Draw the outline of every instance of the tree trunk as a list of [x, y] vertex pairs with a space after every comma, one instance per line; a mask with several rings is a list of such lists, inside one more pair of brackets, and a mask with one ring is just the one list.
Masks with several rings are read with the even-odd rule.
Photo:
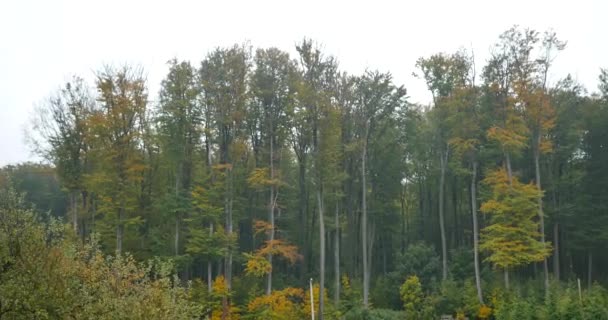
[[592, 253], [590, 250], [588, 253], [588, 289], [590, 289], [592, 285], [592, 272], [593, 258]]
[[[210, 257], [209, 260], [207, 262], [207, 278], [208, 292], [211, 293], [212, 291], [213, 286], [212, 285], [213, 280], [212, 269], [212, 262]], [[213, 224], [211, 224], [210, 229], [210, 236], [212, 235], [213, 231]]]
[[367, 226], [368, 221], [367, 212], [366, 195], [367, 191], [366, 184], [366, 163], [367, 141], [367, 137], [369, 129], [369, 122], [366, 122], [366, 135], [363, 148], [362, 157], [361, 173], [362, 195], [362, 216], [361, 225], [362, 253], [363, 275], [363, 304], [365, 309], [368, 309], [369, 283], [370, 279], [369, 278], [368, 252], [367, 233], [368, 233]]
[[122, 250], [123, 230], [124, 232], [123, 219], [124, 210], [122, 206], [119, 210], [118, 217], [117, 233], [116, 246], [116, 248], [117, 254], [121, 254]]
[[476, 282], [477, 293], [480, 304], [484, 305], [482, 292], [480, 275], [479, 256], [479, 243], [479, 229], [477, 215], [477, 200], [476, 196], [477, 178], [477, 162], [475, 159], [472, 164], [472, 172], [473, 174], [471, 180], [471, 207], [473, 226], [473, 233], [474, 255], [475, 283]]
[[555, 222], [553, 227], [554, 245], [554, 256], [553, 260], [554, 276], [557, 281], [559, 281], [561, 277], [560, 272], [560, 254], [559, 249], [560, 251], [559, 234], [559, 223]]
[[[175, 212], [175, 229], [174, 250], [175, 256], [179, 256], [179, 225], [180, 221], [179, 212], [179, 204]], [[175, 197], [176, 205], [179, 200], [179, 190], [180, 178], [180, 174], [182, 170], [182, 164], [180, 164], [178, 169], [176, 173], [175, 186]]]
[[78, 227], [78, 211], [77, 207], [78, 207], [77, 195], [77, 191], [73, 191], [72, 193], [71, 191], [71, 196], [72, 215], [72, 219], [73, 229], [75, 234], [78, 235], [79, 230]]
[[178, 217], [176, 217], [175, 224], [175, 242], [174, 244], [175, 256], [178, 256], [179, 254], [179, 236], [180, 222]]
[[[272, 246], [275, 236], [275, 225], [274, 206], [275, 208], [274, 200], [274, 185], [271, 184], [270, 188], [269, 207], [269, 217], [271, 228], [269, 235], [270, 245]], [[273, 153], [273, 138], [271, 135], [270, 140], [270, 153], [269, 157], [270, 171], [270, 180], [272, 181], [274, 178]], [[266, 294], [270, 296], [272, 289], [272, 268], [267, 276]], [[268, 253], [268, 260], [271, 267], [272, 267], [272, 253]]]
[[302, 268], [300, 274], [302, 281], [307, 274], [308, 268], [307, 269], [308, 259], [307, 261], [308, 256], [307, 235], [305, 227], [307, 223], [308, 205], [306, 190], [306, 170], [305, 157], [303, 154], [300, 159], [298, 156], [299, 166], [299, 177], [298, 181], [299, 187], [299, 193], [298, 197], [299, 203], [299, 216], [301, 228], [298, 228], [298, 233], [299, 241], [302, 247], [302, 251], [304, 254], [304, 261], [300, 264]]
[[509, 289], [509, 274], [508, 269], [504, 269], [504, 275], [505, 287], [508, 291]]
[[445, 176], [447, 164], [447, 156], [448, 158], [447, 150], [444, 150], [440, 157], [440, 172], [439, 195], [439, 219], [441, 240], [442, 252], [442, 279], [445, 280], [447, 279], [447, 247], [445, 230], [444, 211], [444, 198], [445, 180]]
[[324, 212], [322, 194], [322, 186], [318, 186], [317, 195], [319, 218], [319, 226], [320, 248], [320, 270], [319, 293], [319, 315], [318, 319], [323, 320], [324, 303], [324, 299], [323, 294], [325, 286], [325, 233], [324, 216]]
[[338, 307], [340, 298], [340, 235], [339, 212], [339, 205], [337, 200], [334, 221], [335, 225], [334, 244], [334, 267], [335, 285], [334, 296], [335, 294], [334, 300], [335, 306]]
[[512, 172], [510, 155], [507, 151], [507, 153], [505, 153], [505, 163], [507, 170], [509, 184], [512, 185]]
[[[225, 203], [226, 217], [226, 233], [229, 239], [233, 238], [232, 237], [233, 231], [233, 221], [232, 217], [233, 203], [233, 168], [228, 168], [228, 183], [227, 194]], [[226, 282], [227, 289], [230, 291], [232, 287], [232, 268], [233, 258], [232, 245], [230, 242], [228, 243], [226, 261], [224, 267], [224, 274]], [[228, 316], [229, 297], [224, 297], [222, 302], [224, 307], [222, 317], [224, 318]]]
[[[536, 186], [538, 191], [542, 192], [541, 184], [540, 167], [539, 161], [540, 155], [540, 135], [537, 133], [536, 146], [534, 153], [535, 170], [536, 180]], [[542, 196], [537, 199], [538, 207], [538, 212], [540, 228], [541, 242], [544, 249], [546, 247], [545, 240], [545, 235], [544, 218]], [[546, 256], [543, 260], [543, 267], [544, 279], [545, 293], [548, 294], [549, 292], [549, 278], [548, 261]]]
[[406, 186], [404, 185], [401, 192], [400, 202], [402, 219], [401, 220], [401, 243], [400, 252], [403, 254], [405, 250], [406, 242], [406, 223], [407, 221], [405, 204], [406, 190]]

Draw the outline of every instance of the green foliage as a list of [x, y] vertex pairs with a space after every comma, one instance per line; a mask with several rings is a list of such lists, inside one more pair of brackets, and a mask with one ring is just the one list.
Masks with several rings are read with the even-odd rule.
[[433, 286], [440, 269], [440, 263], [439, 258], [433, 247], [422, 242], [421, 242], [408, 246], [404, 253], [398, 255], [395, 270], [391, 275], [392, 280], [401, 283], [410, 275], [416, 275], [423, 284], [423, 288], [426, 292]]
[[23, 204], [23, 199], [10, 187], [0, 189], [0, 251], [0, 316], [12, 319], [51, 319], [74, 318], [119, 319], [190, 319], [201, 313], [200, 305], [188, 301], [188, 290], [177, 285], [178, 279], [170, 275], [172, 265], [157, 260], [142, 264], [136, 262], [131, 255], [103, 256], [94, 240], [82, 246], [70, 240], [65, 228], [54, 219], [48, 225], [37, 221], [35, 214]]
[[358, 308], [350, 311], [345, 314], [344, 319], [347, 320], [400, 320], [404, 319], [404, 315], [402, 311], [398, 311], [387, 309], [368, 309]]
[[406, 317], [414, 319], [427, 319], [433, 317], [435, 313], [434, 306], [435, 308], [435, 302], [432, 297], [425, 295], [422, 290], [422, 286], [418, 277], [414, 275], [407, 278], [400, 289], [400, 294], [403, 304]]

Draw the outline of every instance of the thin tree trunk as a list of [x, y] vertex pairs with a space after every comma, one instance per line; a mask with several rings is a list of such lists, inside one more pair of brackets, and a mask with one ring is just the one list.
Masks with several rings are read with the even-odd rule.
[[362, 157], [361, 173], [362, 193], [362, 219], [361, 224], [362, 252], [363, 274], [363, 302], [364, 308], [368, 309], [369, 283], [370, 279], [369, 278], [368, 252], [367, 233], [368, 233], [367, 226], [368, 219], [367, 214], [367, 210], [366, 195], [367, 191], [366, 184], [366, 164], [367, 142], [367, 137], [369, 130], [369, 122], [366, 122], [366, 134], [363, 148]]
[[[175, 229], [174, 250], [175, 256], [179, 256], [179, 221], [180, 223], [179, 211], [178, 207], [176, 208], [175, 215]], [[179, 168], [176, 173], [175, 186], [175, 192], [176, 202], [179, 201], [179, 189], [180, 177], [180, 173], [182, 170], [182, 164], [181, 164], [177, 167]]]
[[[269, 234], [270, 246], [272, 246], [275, 236], [275, 231], [274, 200], [274, 185], [271, 184], [270, 188], [269, 207], [269, 216], [271, 227], [271, 229]], [[269, 157], [270, 171], [270, 180], [272, 181], [274, 178], [273, 153], [273, 138], [271, 135], [270, 140], [270, 153]], [[266, 295], [270, 295], [272, 290], [272, 267], [267, 277]], [[273, 258], [271, 252], [268, 255], [268, 260], [271, 267]], [[271, 130], [272, 133], [272, 127]]]
[[176, 218], [175, 223], [175, 242], [174, 244], [175, 256], [178, 256], [179, 254], [179, 236], [180, 222], [179, 218]]
[[504, 269], [504, 275], [505, 287], [508, 291], [509, 289], [509, 274], [508, 269]]
[[558, 282], [560, 279], [560, 253], [559, 232], [559, 223], [555, 222], [553, 226], [554, 246], [554, 255], [553, 259], [554, 275], [555, 278]]
[[77, 191], [72, 191], [70, 197], [71, 197], [72, 215], [72, 219], [73, 229], [75, 234], [78, 235], [79, 230], [78, 227], [78, 211], [77, 206], [78, 208], [77, 199]]
[[[227, 228], [227, 233], [230, 240], [232, 238], [233, 230], [233, 221], [232, 217], [233, 201], [233, 174], [232, 169], [229, 169], [229, 188], [228, 207], [226, 220]], [[233, 257], [232, 246], [230, 243], [228, 246], [228, 255], [225, 267], [225, 276], [227, 284], [228, 289], [231, 289], [232, 281], [232, 263]]]
[[401, 197], [400, 200], [402, 221], [401, 228], [401, 245], [400, 252], [403, 254], [405, 250], [406, 236], [406, 213], [405, 202], [406, 190], [406, 186], [404, 185], [402, 189]]
[[[536, 147], [534, 153], [535, 170], [536, 180], [536, 186], [538, 191], [542, 192], [541, 184], [540, 167], [539, 161], [540, 155], [540, 137], [539, 133], [536, 142]], [[538, 212], [540, 228], [541, 241], [543, 248], [546, 248], [545, 237], [544, 215], [543, 210], [542, 196], [540, 196], [537, 201], [538, 208]], [[548, 261], [546, 256], [543, 260], [544, 283], [545, 289], [545, 293], [548, 294], [549, 292], [549, 278]]]
[[512, 185], [512, 172], [510, 155], [507, 151], [507, 153], [505, 153], [505, 162], [507, 170], [509, 185]]
[[339, 306], [340, 294], [340, 235], [339, 212], [339, 204], [337, 200], [334, 221], [335, 225], [334, 244], [334, 273], [335, 279], [334, 302], [336, 307]]
[[123, 212], [124, 210], [122, 206], [121, 206], [120, 210], [119, 208], [118, 219], [117, 231], [116, 248], [117, 254], [121, 254], [122, 250], [123, 230], [124, 226], [123, 225]]
[[95, 194], [91, 194], [90, 198], [91, 204], [91, 220], [90, 235], [92, 235], [95, 231], [95, 221], [96, 209]]
[[318, 319], [323, 320], [324, 303], [324, 299], [323, 294], [325, 286], [325, 233], [324, 216], [324, 212], [322, 194], [322, 186], [318, 186], [317, 195], [319, 218], [319, 226], [320, 248], [320, 271], [319, 294], [319, 315]]
[[[212, 285], [213, 280], [212, 269], [212, 262], [210, 257], [209, 260], [207, 262], [207, 278], [208, 284], [207, 282], [208, 288], [208, 292], [211, 293], [212, 291], [213, 286]], [[212, 237], [213, 233], [214, 226], [213, 223], [210, 223], [209, 234], [210, 238]], [[219, 269], [218, 272], [220, 272]]]
[[593, 258], [592, 253], [590, 250], [588, 253], [588, 289], [590, 289], [592, 285], [592, 272]]
[[298, 228], [298, 232], [299, 240], [302, 246], [302, 251], [304, 254], [304, 260], [301, 264], [301, 270], [300, 274], [302, 281], [307, 274], [308, 268], [308, 256], [307, 235], [305, 227], [307, 223], [308, 205], [306, 190], [306, 168], [304, 154], [300, 157], [302, 158], [298, 157], [299, 165], [299, 177], [298, 181], [299, 187], [299, 193], [298, 197], [299, 203], [299, 213], [300, 225], [304, 227]]
[[476, 195], [477, 179], [477, 160], [472, 161], [472, 172], [473, 174], [471, 180], [471, 208], [473, 224], [473, 233], [474, 255], [474, 261], [475, 277], [478, 299], [480, 304], [484, 305], [483, 299], [483, 295], [481, 285], [480, 273], [479, 258], [479, 229], [477, 215], [477, 199]]
[[440, 172], [439, 195], [439, 217], [440, 229], [442, 252], [442, 279], [445, 280], [447, 279], [447, 247], [445, 230], [444, 211], [444, 198], [445, 180], [445, 176], [447, 164], [447, 150], [444, 150], [440, 157]]

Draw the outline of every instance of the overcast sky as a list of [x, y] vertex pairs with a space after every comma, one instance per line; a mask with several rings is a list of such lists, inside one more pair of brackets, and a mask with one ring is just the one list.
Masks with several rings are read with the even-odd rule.
[[201, 1], [152, 1], [107, 0], [99, 1], [3, 0], [0, 5], [0, 166], [34, 159], [23, 140], [35, 105], [40, 104], [74, 73], [92, 81], [94, 72], [106, 63], [120, 65], [126, 63], [141, 65], [147, 73], [151, 99], [155, 99], [160, 82], [167, 70], [166, 63], [172, 57], [191, 60], [196, 64], [213, 48], [248, 41], [255, 47], [274, 46], [294, 54], [294, 45], [305, 36], [321, 43], [326, 53], [337, 57], [342, 70], [357, 74], [368, 68], [392, 72], [397, 83], [405, 85], [411, 102], [428, 102], [429, 96], [422, 81], [411, 76], [417, 58], [439, 52], [451, 52], [462, 47], [474, 50], [478, 67], [484, 64], [490, 48], [501, 32], [516, 24], [542, 31], [552, 27], [560, 38], [568, 41], [568, 48], [557, 57], [551, 77], [553, 82], [570, 73], [591, 91], [595, 91], [600, 67], [608, 67], [608, 29], [608, 0], [511, 0], [495, 1], [481, 0], [369, 1], [360, 4], [353, 1], [263, 1]]

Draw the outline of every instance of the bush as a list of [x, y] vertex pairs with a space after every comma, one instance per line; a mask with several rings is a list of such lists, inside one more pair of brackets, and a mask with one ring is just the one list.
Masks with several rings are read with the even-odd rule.
[[189, 300], [189, 290], [178, 285], [179, 281], [169, 273], [174, 269], [169, 262], [156, 260], [143, 264], [137, 263], [131, 255], [104, 256], [94, 240], [85, 245], [70, 240], [68, 228], [51, 218], [48, 224], [40, 223], [35, 213], [24, 204], [23, 198], [10, 188], [0, 188], [0, 317], [10, 319], [190, 319], [200, 316], [203, 311], [200, 305]]
[[387, 309], [371, 309], [355, 308], [346, 313], [344, 319], [347, 320], [403, 320], [405, 317], [404, 312]]

